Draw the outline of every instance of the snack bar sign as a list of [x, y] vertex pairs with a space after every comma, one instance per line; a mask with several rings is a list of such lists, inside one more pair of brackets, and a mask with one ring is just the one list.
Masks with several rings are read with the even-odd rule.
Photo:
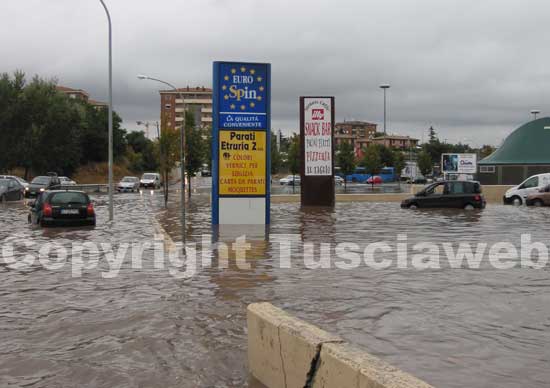
[[306, 98], [304, 100], [304, 150], [304, 172], [306, 176], [332, 176], [332, 121], [332, 102], [331, 98]]

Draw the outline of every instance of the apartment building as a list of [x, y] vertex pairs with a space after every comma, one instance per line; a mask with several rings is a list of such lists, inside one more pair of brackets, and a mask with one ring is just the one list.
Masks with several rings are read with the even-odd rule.
[[183, 119], [183, 115], [184, 109], [193, 113], [196, 127], [204, 127], [211, 126], [212, 122], [212, 89], [203, 87], [187, 87], [174, 90], [164, 90], [160, 91], [160, 114], [162, 126], [172, 127], [179, 127]]
[[375, 136], [377, 129], [377, 124], [363, 121], [344, 121], [335, 124], [334, 137], [335, 145], [337, 146], [344, 142], [350, 143], [355, 149], [357, 142], [366, 141], [370, 138]]
[[61, 92], [67, 95], [69, 98], [84, 101], [97, 108], [109, 107], [107, 103], [91, 99], [90, 99], [89, 95], [85, 90], [81, 89], [75, 89], [63, 86], [57, 85], [56, 87], [57, 91]]

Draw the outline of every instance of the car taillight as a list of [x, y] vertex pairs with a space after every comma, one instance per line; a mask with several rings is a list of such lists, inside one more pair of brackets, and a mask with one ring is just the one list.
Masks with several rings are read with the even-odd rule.
[[481, 200], [481, 196], [479, 195], [475, 195], [474, 197], [475, 201], [480, 201]]
[[53, 211], [51, 205], [49, 203], [45, 203], [43, 206], [43, 216], [49, 217], [52, 216]]
[[87, 215], [89, 216], [93, 216], [94, 214], [94, 208], [92, 203], [89, 203], [87, 207]]

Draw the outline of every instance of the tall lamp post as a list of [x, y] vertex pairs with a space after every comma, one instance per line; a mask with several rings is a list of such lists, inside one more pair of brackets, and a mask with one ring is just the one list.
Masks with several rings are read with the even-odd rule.
[[112, 33], [111, 18], [108, 9], [103, 0], [100, 0], [107, 16], [108, 22], [108, 60], [109, 86], [108, 99], [109, 103], [108, 114], [108, 187], [109, 207], [108, 205], [109, 213], [109, 221], [114, 220], [113, 199], [113, 122], [112, 85]]
[[[181, 194], [180, 198], [181, 202], [181, 221], [183, 234], [182, 237], [185, 241], [185, 229], [186, 231], [185, 219], [185, 156], [184, 152], [186, 143], [185, 128], [185, 107], [184, 105], [183, 113], [183, 117], [182, 124], [180, 130], [180, 161], [181, 183]], [[172, 84], [168, 82], [155, 78], [144, 75], [137, 75], [138, 79], [143, 80], [150, 80], [158, 82], [166, 85], [173, 89], [175, 92], [179, 94], [181, 100], [184, 101], [183, 94]]]
[[384, 84], [380, 85], [380, 88], [383, 89], [384, 101], [384, 134], [387, 135], [387, 126], [386, 128], [387, 120], [387, 116], [386, 111], [387, 113], [386, 102], [386, 90], [390, 88], [390, 85], [388, 84]]
[[540, 110], [533, 109], [535, 110], [531, 110], [530, 112], [533, 116], [535, 121], [537, 119], [537, 115], [541, 113]]

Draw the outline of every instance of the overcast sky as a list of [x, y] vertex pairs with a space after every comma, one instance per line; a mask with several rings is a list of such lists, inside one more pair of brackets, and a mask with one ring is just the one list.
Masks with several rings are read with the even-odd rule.
[[[236, 60], [272, 63], [272, 126], [287, 132], [298, 130], [298, 96], [311, 94], [335, 95], [337, 120], [350, 119], [365, 120], [383, 124], [383, 99], [379, 84], [391, 83], [388, 98], [388, 132], [411, 135], [426, 140], [428, 128], [433, 124], [442, 139], [479, 144], [487, 143], [498, 145], [509, 132], [530, 118], [529, 110], [536, 108], [549, 115], [550, 43], [550, 2], [542, 0], [456, 0], [342, 0], [336, 1], [274, 0], [106, 0], [113, 22], [114, 104], [127, 129], [135, 130], [135, 120], [157, 120], [159, 116], [159, 86], [151, 81], [140, 81], [135, 76], [141, 72], [183, 86], [211, 86], [213, 60]], [[107, 101], [107, 27], [105, 15], [99, 0], [3, 0], [0, 16], [0, 70], [8, 73], [20, 68], [30, 76], [56, 77], [61, 85], [88, 90], [93, 99]]]

